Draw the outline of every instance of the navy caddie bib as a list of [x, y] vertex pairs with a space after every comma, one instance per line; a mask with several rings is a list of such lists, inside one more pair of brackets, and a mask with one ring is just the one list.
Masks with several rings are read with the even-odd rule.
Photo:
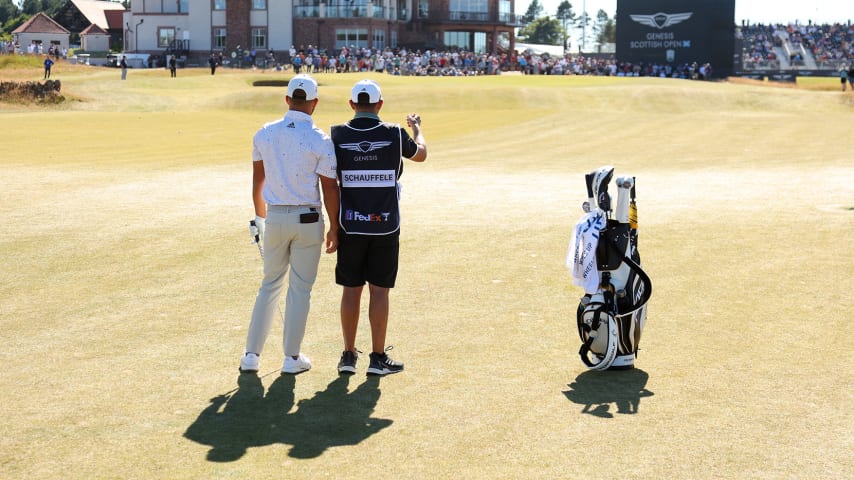
[[347, 124], [332, 126], [330, 134], [335, 147], [340, 194], [339, 222], [342, 229], [349, 234], [384, 235], [396, 232], [400, 225], [399, 193], [398, 181], [402, 173], [402, 140], [399, 125], [380, 122], [376, 126], [366, 129], [357, 129]]

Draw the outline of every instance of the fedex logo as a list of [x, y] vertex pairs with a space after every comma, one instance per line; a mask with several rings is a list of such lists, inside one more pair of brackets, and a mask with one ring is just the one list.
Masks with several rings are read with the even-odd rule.
[[348, 221], [371, 222], [387, 222], [390, 216], [390, 212], [376, 213], [364, 213], [348, 209], [344, 213], [344, 220]]

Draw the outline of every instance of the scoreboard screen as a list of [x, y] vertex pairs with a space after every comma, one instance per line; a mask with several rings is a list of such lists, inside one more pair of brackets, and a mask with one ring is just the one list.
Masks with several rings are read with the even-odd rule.
[[710, 63], [716, 77], [731, 75], [733, 68], [733, 59], [735, 44], [735, 25], [734, 20], [735, 0], [618, 0], [616, 18], [616, 57], [618, 61], [649, 64], [667, 64], [678, 65], [695, 62], [699, 64]]

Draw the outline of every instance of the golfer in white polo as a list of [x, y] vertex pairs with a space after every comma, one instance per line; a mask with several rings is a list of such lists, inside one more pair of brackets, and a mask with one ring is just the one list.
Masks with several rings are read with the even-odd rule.
[[[257, 372], [263, 347], [270, 331], [284, 285], [285, 275], [289, 271], [284, 323], [283, 346], [285, 357], [281, 372], [295, 374], [311, 369], [310, 359], [299, 351], [305, 334], [312, 288], [316, 279], [323, 241], [324, 221], [320, 210], [321, 204], [320, 187], [323, 191], [325, 207], [329, 218], [337, 219], [339, 207], [335, 150], [330, 138], [315, 125], [311, 117], [318, 102], [318, 84], [309, 75], [298, 75], [289, 80], [286, 99], [289, 110], [282, 119], [267, 124], [256, 133], [253, 140], [253, 182], [252, 195], [256, 216], [249, 229], [256, 242], [263, 242], [264, 276], [257, 295], [247, 336], [245, 352], [240, 362], [240, 372]], [[326, 252], [331, 253], [337, 250], [338, 222], [332, 221], [326, 237]]]

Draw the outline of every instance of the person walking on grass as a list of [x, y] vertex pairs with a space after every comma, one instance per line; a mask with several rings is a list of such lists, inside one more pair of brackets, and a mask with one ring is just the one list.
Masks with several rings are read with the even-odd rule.
[[169, 64], [170, 74], [171, 78], [175, 78], [176, 76], [177, 61], [175, 55], [172, 55], [169, 60]]
[[283, 346], [285, 357], [281, 372], [285, 374], [296, 374], [311, 369], [310, 359], [301, 352], [309, 311], [311, 290], [316, 279], [324, 238], [324, 224], [320, 209], [322, 202], [331, 221], [326, 238], [326, 253], [333, 253], [337, 247], [338, 227], [337, 220], [339, 203], [334, 148], [330, 138], [315, 125], [311, 117], [318, 103], [318, 84], [311, 76], [301, 75], [290, 79], [285, 100], [289, 108], [284, 118], [267, 124], [256, 133], [253, 140], [253, 175], [252, 198], [256, 216], [250, 224], [250, 234], [259, 245], [264, 265], [264, 276], [256, 298], [247, 335], [245, 352], [240, 361], [240, 372], [258, 372], [260, 357], [269, 333], [283, 288], [286, 274], [290, 269], [284, 318]]
[[340, 311], [344, 348], [338, 367], [339, 374], [355, 374], [358, 354], [355, 344], [360, 312], [360, 303], [364, 285], [368, 283], [369, 303], [368, 313], [372, 340], [367, 375], [385, 375], [403, 371], [404, 365], [387, 356], [386, 339], [389, 311], [389, 291], [394, 287], [398, 269], [400, 220], [399, 199], [399, 181], [403, 168], [402, 156], [416, 162], [424, 162], [427, 157], [427, 147], [421, 128], [420, 115], [409, 114], [406, 120], [413, 133], [411, 137], [404, 128], [396, 124], [382, 122], [378, 116], [383, 104], [380, 86], [371, 80], [361, 80], [352, 89], [349, 104], [356, 115], [345, 124], [333, 126], [330, 133], [335, 147], [340, 195], [338, 252], [335, 276], [337, 284], [343, 287]]
[[45, 55], [44, 64], [44, 78], [42, 79], [50, 79], [51, 73], [51, 69], [54, 62], [50, 57], [50, 55]]
[[121, 73], [121, 80], [126, 80], [127, 74], [128, 64], [127, 66], [126, 56], [122, 56], [120, 63]]

